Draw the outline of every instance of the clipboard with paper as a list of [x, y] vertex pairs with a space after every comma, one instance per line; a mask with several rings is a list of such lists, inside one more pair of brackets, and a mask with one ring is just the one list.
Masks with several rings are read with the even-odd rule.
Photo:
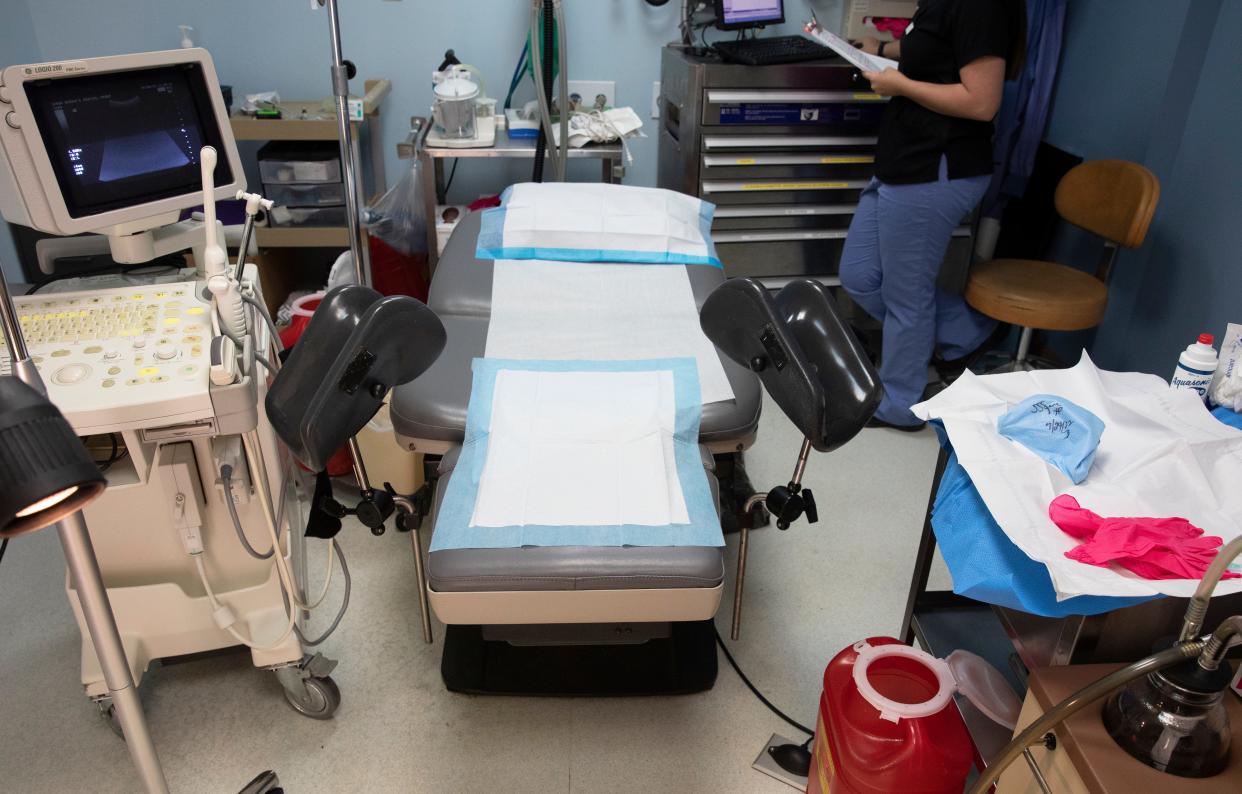
[[829, 48], [860, 70], [867, 72], [878, 72], [889, 68], [898, 69], [898, 61], [866, 53], [851, 44], [845, 39], [835, 33], [823, 28], [812, 11], [811, 20], [804, 24], [804, 31], [818, 42]]

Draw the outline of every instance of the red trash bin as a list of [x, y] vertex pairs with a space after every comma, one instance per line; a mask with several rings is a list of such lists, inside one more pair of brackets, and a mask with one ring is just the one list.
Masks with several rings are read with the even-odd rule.
[[921, 794], [961, 794], [973, 761], [973, 746], [957, 709], [951, 702], [956, 685], [947, 663], [889, 637], [873, 637], [842, 650], [825, 669], [811, 768], [808, 778], [807, 794], [892, 794], [896, 792], [917, 792]]

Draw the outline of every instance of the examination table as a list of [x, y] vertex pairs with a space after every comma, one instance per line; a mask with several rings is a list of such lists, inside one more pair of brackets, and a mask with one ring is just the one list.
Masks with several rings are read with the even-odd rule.
[[[641, 694], [694, 692], [712, 687], [717, 669], [713, 618], [719, 606], [724, 579], [723, 548], [711, 546], [524, 546], [512, 548], [452, 548], [430, 552], [424, 577], [421, 545], [415, 532], [416, 562], [432, 609], [447, 626], [442, 664], [443, 681], [453, 691], [519, 694]], [[427, 307], [405, 296], [382, 298], [368, 287], [342, 287], [329, 293], [275, 383], [267, 405], [277, 431], [299, 458], [315, 469], [372, 416], [391, 387], [390, 413], [397, 439], [412, 450], [441, 456], [429, 491], [394, 499], [405, 511], [397, 526], [413, 513], [429, 514], [433, 526], [460, 455], [472, 385], [471, 361], [485, 354], [494, 263], [474, 258], [480, 218], [474, 214], [460, 222], [434, 274]], [[805, 438], [792, 481], [768, 494], [766, 504], [784, 525], [801, 514], [800, 477], [810, 450], [829, 451], [851, 439], [872, 414], [882, 395], [877, 376], [821, 285], [808, 281], [790, 284], [775, 296], [754, 280], [725, 278], [721, 269], [707, 265], [665, 265], [686, 269], [704, 334], [714, 343], [735, 398], [702, 406], [699, 454], [719, 513], [719, 491], [712, 454], [741, 451], [753, 441], [760, 413], [762, 384]]]
[[[448, 625], [443, 673], [450, 688], [476, 691], [490, 688], [481, 680], [465, 681], [466, 673], [478, 672], [509, 691], [551, 690], [630, 691], [629, 682], [644, 691], [709, 688], [716, 672], [710, 625], [676, 625], [710, 620], [719, 606], [724, 574], [723, 549], [710, 547], [524, 547], [507, 549], [455, 549], [428, 554], [428, 595], [437, 617]], [[459, 223], [439, 261], [431, 283], [428, 305], [443, 322], [448, 338], [444, 351], [423, 377], [394, 389], [389, 410], [397, 440], [420, 453], [442, 454], [435, 490], [435, 508], [441, 504], [463, 438], [472, 380], [470, 361], [483, 355], [487, 338], [494, 262], [474, 257], [481, 213], [470, 213]], [[712, 453], [738, 452], [753, 441], [761, 408], [760, 381], [747, 369], [724, 356], [720, 357], [736, 399], [704, 405], [700, 427], [702, 457], [714, 495], [718, 497]], [[672, 656], [683, 657], [695, 647], [695, 680], [658, 680], [632, 674], [650, 649], [666, 645]], [[697, 307], [724, 279], [722, 269], [706, 265], [673, 265], [686, 268]], [[512, 677], [513, 643], [523, 643], [527, 656], [542, 656], [536, 665], [547, 669], [527, 686]], [[574, 638], [588, 641], [599, 655], [588, 668], [630, 667], [628, 676], [584, 675], [581, 646], [572, 654], [565, 651]], [[496, 640], [480, 646], [479, 639]]]

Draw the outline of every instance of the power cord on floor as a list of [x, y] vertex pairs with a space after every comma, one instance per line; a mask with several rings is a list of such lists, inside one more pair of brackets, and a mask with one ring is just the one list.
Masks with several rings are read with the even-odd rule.
[[731, 666], [745, 685], [767, 708], [784, 721], [795, 728], [813, 737], [815, 732], [790, 717], [777, 707], [762, 694], [742, 671], [726, 646], [717, 628], [713, 623], [713, 628], [718, 646]]
[[2, 540], [0, 540], [0, 562], [2, 562], [4, 555], [9, 543], [9, 538], [5, 538]]

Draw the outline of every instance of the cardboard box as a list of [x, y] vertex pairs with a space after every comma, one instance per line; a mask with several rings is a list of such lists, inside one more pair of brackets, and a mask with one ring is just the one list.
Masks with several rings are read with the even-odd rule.
[[892, 40], [888, 33], [879, 33], [872, 27], [863, 23], [866, 16], [912, 18], [917, 6], [917, 0], [848, 0], [844, 7], [844, 18], [841, 28], [843, 36], [849, 39], [856, 39], [865, 35], [876, 36], [884, 40]]

